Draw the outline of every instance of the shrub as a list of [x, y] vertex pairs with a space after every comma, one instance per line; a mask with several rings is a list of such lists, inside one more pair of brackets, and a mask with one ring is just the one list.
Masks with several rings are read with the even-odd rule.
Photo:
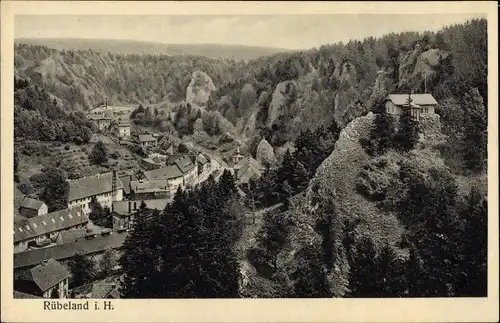
[[18, 188], [23, 194], [27, 195], [32, 194], [35, 188], [33, 186], [28, 180], [27, 182], [19, 184], [18, 187]]

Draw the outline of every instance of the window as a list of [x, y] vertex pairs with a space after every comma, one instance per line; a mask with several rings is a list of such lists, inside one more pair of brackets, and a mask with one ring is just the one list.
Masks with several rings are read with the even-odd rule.
[[45, 226], [48, 224], [44, 221], [42, 221], [42, 224]]
[[68, 217], [71, 219], [74, 217], [70, 214], [68, 214]]
[[55, 220], [53, 218], [51, 219], [54, 224], [55, 222]]
[[27, 225], [25, 226], [27, 231], [31, 230], [29, 229], [31, 228]]
[[61, 215], [60, 217], [60, 220], [63, 221], [64, 221], [64, 219]]
[[21, 232], [23, 232], [23, 229], [20, 227], [17, 229]]
[[36, 228], [37, 228], [37, 224], [35, 223], [33, 223], [33, 227]]
[[423, 107], [422, 112], [423, 113], [428, 113], [428, 107]]

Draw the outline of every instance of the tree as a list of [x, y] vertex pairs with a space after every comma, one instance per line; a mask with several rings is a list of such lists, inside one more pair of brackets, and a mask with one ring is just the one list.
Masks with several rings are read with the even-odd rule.
[[286, 239], [288, 232], [285, 215], [276, 211], [269, 211], [264, 217], [264, 222], [260, 241], [261, 245], [265, 248], [267, 252], [267, 256], [276, 272], [277, 268], [277, 259], [278, 255], [286, 242]]
[[356, 244], [356, 254], [353, 262], [350, 267], [349, 278], [349, 290], [350, 288], [349, 297], [362, 297], [364, 298], [377, 297], [379, 293], [377, 281], [378, 277], [373, 277], [379, 272], [378, 263], [378, 257], [373, 242], [368, 238], [364, 238]]
[[76, 254], [73, 258], [69, 263], [70, 270], [72, 277], [72, 286], [77, 287], [89, 283], [94, 279], [95, 275], [95, 266], [93, 262], [84, 256], [80, 254]]
[[484, 169], [486, 165], [487, 155], [487, 112], [483, 103], [483, 100], [476, 87], [465, 94], [464, 101], [466, 108], [465, 133], [463, 153], [467, 168], [473, 171], [480, 171]]
[[105, 164], [108, 160], [108, 152], [107, 148], [103, 142], [102, 141], [98, 141], [94, 146], [94, 147], [89, 157], [90, 161], [95, 164], [100, 165]]
[[148, 298], [157, 297], [160, 286], [158, 283], [160, 254], [159, 246], [163, 244], [157, 233], [159, 227], [152, 223], [146, 215], [146, 205], [142, 201], [140, 208], [134, 216], [131, 232], [126, 237], [123, 248], [123, 253], [119, 260], [121, 266], [124, 274], [124, 283], [120, 291], [122, 298]]
[[366, 141], [361, 141], [362, 146], [367, 153], [372, 156], [382, 155], [389, 149], [393, 146], [394, 136], [394, 129], [391, 117], [386, 112], [385, 108], [379, 109], [374, 121], [375, 125], [370, 132], [369, 139]]
[[399, 122], [398, 131], [394, 138], [395, 142], [395, 145], [398, 150], [407, 152], [414, 148], [419, 139], [419, 135], [418, 122], [410, 115], [409, 111], [405, 111], [400, 117]]
[[39, 198], [47, 204], [49, 212], [53, 212], [64, 209], [68, 208], [69, 184], [66, 180], [65, 176], [61, 169], [55, 168], [49, 168], [44, 172], [46, 180]]
[[332, 293], [330, 292], [327, 280], [326, 270], [321, 261], [321, 254], [318, 250], [318, 246], [308, 246], [299, 251], [297, 269], [293, 274], [296, 279], [293, 288], [293, 296], [301, 298], [325, 298], [332, 297]]
[[19, 162], [19, 156], [18, 151], [15, 147], [14, 152], [14, 178], [16, 182], [18, 182], [18, 178]]
[[115, 266], [116, 266], [117, 262], [115, 258], [114, 253], [112, 249], [107, 249], [103, 254], [101, 260], [100, 258], [99, 267], [99, 275], [102, 277], [107, 277], [112, 271]]

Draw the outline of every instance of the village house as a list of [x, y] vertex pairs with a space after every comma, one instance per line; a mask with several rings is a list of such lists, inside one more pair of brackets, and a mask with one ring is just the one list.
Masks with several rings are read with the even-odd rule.
[[196, 181], [198, 174], [196, 165], [193, 162], [189, 156], [186, 156], [176, 161], [175, 160], [175, 165], [179, 168], [183, 175], [183, 184], [184, 186], [192, 184]]
[[123, 185], [123, 195], [124, 199], [128, 199], [131, 193], [130, 188], [130, 182], [133, 181], [137, 181], [138, 179], [136, 175], [132, 174], [127, 174], [129, 175], [120, 176], [119, 178]]
[[68, 298], [68, 287], [70, 274], [66, 267], [55, 260], [51, 258], [42, 261], [36, 266], [15, 272], [14, 279], [14, 289], [20, 292], [29, 294], [45, 298]]
[[140, 145], [144, 148], [151, 147], [156, 147], [157, 145], [157, 139], [150, 134], [142, 134], [138, 136], [138, 141]]
[[264, 170], [263, 166], [259, 165], [258, 161], [249, 156], [248, 156], [240, 160], [237, 164], [233, 165], [233, 174], [235, 178], [237, 186], [249, 185], [250, 180], [260, 178]]
[[110, 209], [113, 201], [119, 201], [123, 200], [123, 185], [117, 175], [116, 171], [105, 173], [74, 180], [68, 180], [70, 186], [68, 200], [68, 207], [82, 206], [87, 215], [91, 210], [91, 200], [94, 196], [98, 202], [105, 208]]
[[161, 211], [165, 209], [165, 208], [172, 199], [153, 199], [151, 200], [142, 200], [122, 201], [118, 201], [113, 203], [113, 210], [111, 214], [113, 223], [113, 230], [116, 231], [124, 229], [130, 229], [132, 221], [134, 220], [134, 216], [140, 208], [141, 203], [144, 202], [148, 210], [157, 210]]
[[171, 188], [170, 188], [165, 180], [139, 180], [135, 181], [132, 181], [129, 183], [130, 187], [130, 197], [133, 199], [152, 199], [165, 198], [170, 197]]
[[231, 161], [233, 164], [237, 164], [245, 157], [240, 153], [239, 146], [236, 150], [235, 154], [232, 156], [231, 157]]
[[146, 181], [164, 181], [167, 188], [175, 192], [179, 186], [182, 187], [185, 185], [185, 180], [184, 175], [181, 171], [177, 165], [171, 165], [157, 170], [149, 171], [144, 171], [143, 176]]
[[35, 217], [41, 215], [47, 214], [48, 210], [48, 209], [47, 205], [43, 202], [39, 200], [26, 197], [25, 196], [19, 208], [19, 214], [24, 217], [29, 218]]
[[110, 277], [110, 278], [83, 285], [75, 288], [70, 291], [72, 298], [79, 299], [86, 299], [90, 298], [97, 299], [116, 299], [120, 298], [120, 291], [119, 293], [120, 282], [119, 278], [114, 277]]
[[94, 122], [99, 130], [103, 132], [107, 131], [110, 126], [113, 119], [113, 114], [111, 111], [107, 111], [101, 114], [92, 114], [88, 116], [89, 119]]
[[125, 119], [120, 119], [115, 121], [114, 121], [110, 124], [109, 128], [109, 132], [122, 139], [123, 140], [129, 139], [131, 135], [131, 130], [130, 121], [129, 121]]
[[108, 250], [112, 250], [116, 259], [119, 255], [122, 247], [128, 233], [124, 231], [115, 232], [108, 230], [97, 233], [89, 233], [83, 238], [79, 239], [75, 242], [22, 252], [14, 254], [14, 272], [16, 273], [36, 266], [41, 262], [52, 258], [60, 263], [65, 264], [69, 262], [77, 254], [81, 255], [97, 263], [102, 259], [102, 255]]
[[140, 164], [144, 169], [149, 170], [154, 170], [159, 169], [164, 166], [166, 164], [160, 161], [156, 161], [151, 158], [141, 158], [140, 160]]
[[196, 157], [196, 161], [198, 168], [198, 175], [199, 175], [210, 170], [211, 165], [210, 161], [208, 157], [202, 153], [199, 153]]
[[435, 109], [438, 103], [435, 99], [431, 94], [390, 94], [385, 100], [385, 107], [387, 113], [393, 115], [398, 116], [402, 115], [405, 111], [409, 112], [414, 119], [418, 121], [420, 120], [420, 115], [431, 114], [435, 114]]
[[74, 230], [86, 227], [89, 221], [87, 214], [84, 213], [82, 207], [75, 207], [58, 211], [14, 222], [14, 253], [25, 251], [30, 247], [42, 247], [56, 242], [58, 237], [62, 232]]

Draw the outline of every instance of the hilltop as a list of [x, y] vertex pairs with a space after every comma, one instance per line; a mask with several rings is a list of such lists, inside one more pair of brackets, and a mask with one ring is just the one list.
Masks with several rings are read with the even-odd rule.
[[237, 60], [248, 60], [284, 52], [289, 52], [290, 50], [278, 48], [238, 45], [212, 44], [173, 44], [154, 42], [128, 40], [110, 39], [94, 39], [50, 38], [21, 38], [15, 40], [15, 44], [25, 44], [43, 46], [59, 50], [82, 50], [91, 49], [105, 53], [110, 52], [118, 54], [142, 54], [180, 56], [204, 56], [212, 58], [225, 58]]

